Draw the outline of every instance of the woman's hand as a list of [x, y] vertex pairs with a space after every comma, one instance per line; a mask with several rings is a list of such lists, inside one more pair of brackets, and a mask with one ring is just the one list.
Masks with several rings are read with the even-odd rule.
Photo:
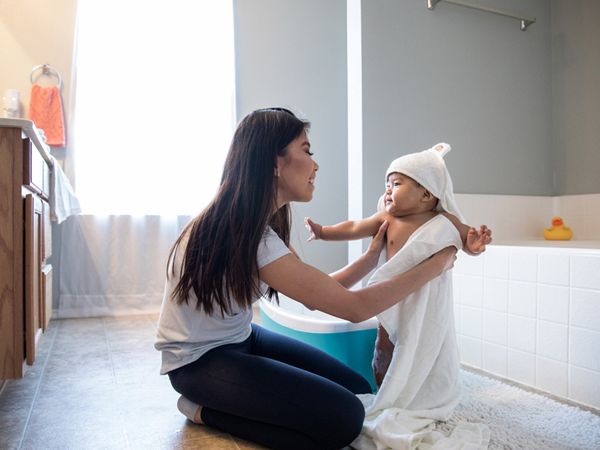
[[344, 268], [337, 271], [331, 275], [334, 279], [344, 287], [349, 288], [356, 284], [372, 270], [377, 266], [380, 254], [385, 244], [385, 234], [388, 227], [388, 222], [384, 221], [379, 228], [376, 234], [372, 239], [367, 251], [356, 260]]
[[456, 259], [457, 247], [451, 246], [443, 249], [431, 256], [431, 258], [437, 262], [439, 269], [439, 273], [440, 275], [444, 272], [452, 268]]
[[384, 220], [374, 237], [373, 237], [367, 250], [365, 254], [369, 259], [370, 261], [374, 261], [373, 267], [376, 266], [379, 259], [380, 254], [384, 247], [386, 242], [385, 235], [389, 224], [387, 220]]

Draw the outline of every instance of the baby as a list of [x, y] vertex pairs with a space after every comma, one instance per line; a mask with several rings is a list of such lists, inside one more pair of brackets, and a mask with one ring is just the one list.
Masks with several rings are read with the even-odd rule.
[[[388, 222], [386, 237], [387, 261], [398, 252], [417, 229], [441, 213], [450, 220], [459, 231], [465, 252], [474, 255], [480, 254], [491, 241], [491, 231], [484, 224], [477, 230], [462, 223], [463, 219], [455, 203], [451, 180], [442, 157], [452, 148], [447, 144], [441, 143], [428, 150], [403, 156], [393, 161], [386, 173], [386, 191], [378, 201], [378, 211], [373, 215], [362, 220], [346, 221], [330, 226], [322, 226], [306, 217], [305, 223], [310, 233], [309, 240], [319, 239], [326, 240], [350, 240], [364, 238], [375, 235], [384, 222]], [[391, 360], [394, 347], [385, 329], [379, 325], [373, 361], [373, 367], [376, 383], [380, 387]]]

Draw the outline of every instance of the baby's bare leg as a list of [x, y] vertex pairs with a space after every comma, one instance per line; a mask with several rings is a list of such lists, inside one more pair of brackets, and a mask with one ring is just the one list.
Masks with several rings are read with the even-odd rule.
[[383, 326], [379, 325], [378, 328], [377, 338], [375, 344], [374, 354], [372, 364], [375, 381], [378, 387], [380, 387], [382, 383], [391, 361], [394, 349], [394, 344], [390, 341], [389, 336]]

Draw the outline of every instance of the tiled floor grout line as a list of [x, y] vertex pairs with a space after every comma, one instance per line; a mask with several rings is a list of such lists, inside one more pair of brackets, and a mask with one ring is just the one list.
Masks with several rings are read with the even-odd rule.
[[[113, 354], [108, 335], [106, 324], [106, 317], [101, 317], [102, 325], [104, 333], [105, 340], [107, 347], [108, 356], [109, 358], [113, 382], [118, 392], [119, 386], [117, 379], [115, 368], [115, 362], [114, 364]], [[125, 440], [127, 449], [131, 448], [128, 435], [123, 426], [121, 426], [121, 432], [123, 433]]]
[[19, 441], [17, 448], [19, 450], [22, 448], [23, 442], [25, 438], [28, 427], [38, 395], [42, 383], [46, 368], [51, 356], [56, 338], [61, 327], [59, 322], [57, 325], [57, 329], [52, 337], [47, 354], [42, 366], [40, 374], [38, 379], [33, 397], [25, 423]]

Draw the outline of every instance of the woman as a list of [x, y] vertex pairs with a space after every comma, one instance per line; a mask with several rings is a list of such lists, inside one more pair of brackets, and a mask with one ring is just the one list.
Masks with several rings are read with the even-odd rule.
[[253, 303], [264, 293], [273, 299], [280, 292], [307, 306], [358, 323], [377, 315], [453, 265], [456, 249], [447, 248], [411, 270], [390, 281], [355, 291], [348, 289], [376, 266], [387, 224], [383, 224], [366, 253], [354, 263], [330, 276], [301, 261], [289, 245], [290, 225], [289, 202], [312, 200], [318, 165], [313, 161], [307, 134], [309, 125], [281, 107], [254, 111], [243, 119], [236, 130], [226, 161], [219, 191], [208, 207], [185, 228], [173, 247], [167, 269], [167, 283], [161, 311], [156, 348], [162, 352], [161, 374], [167, 373], [175, 390], [182, 395], [177, 406], [192, 421], [205, 424], [275, 449], [338, 449], [351, 443], [360, 433], [365, 411], [355, 394], [370, 392], [370, 386], [364, 378], [332, 357], [312, 347], [251, 324]]

